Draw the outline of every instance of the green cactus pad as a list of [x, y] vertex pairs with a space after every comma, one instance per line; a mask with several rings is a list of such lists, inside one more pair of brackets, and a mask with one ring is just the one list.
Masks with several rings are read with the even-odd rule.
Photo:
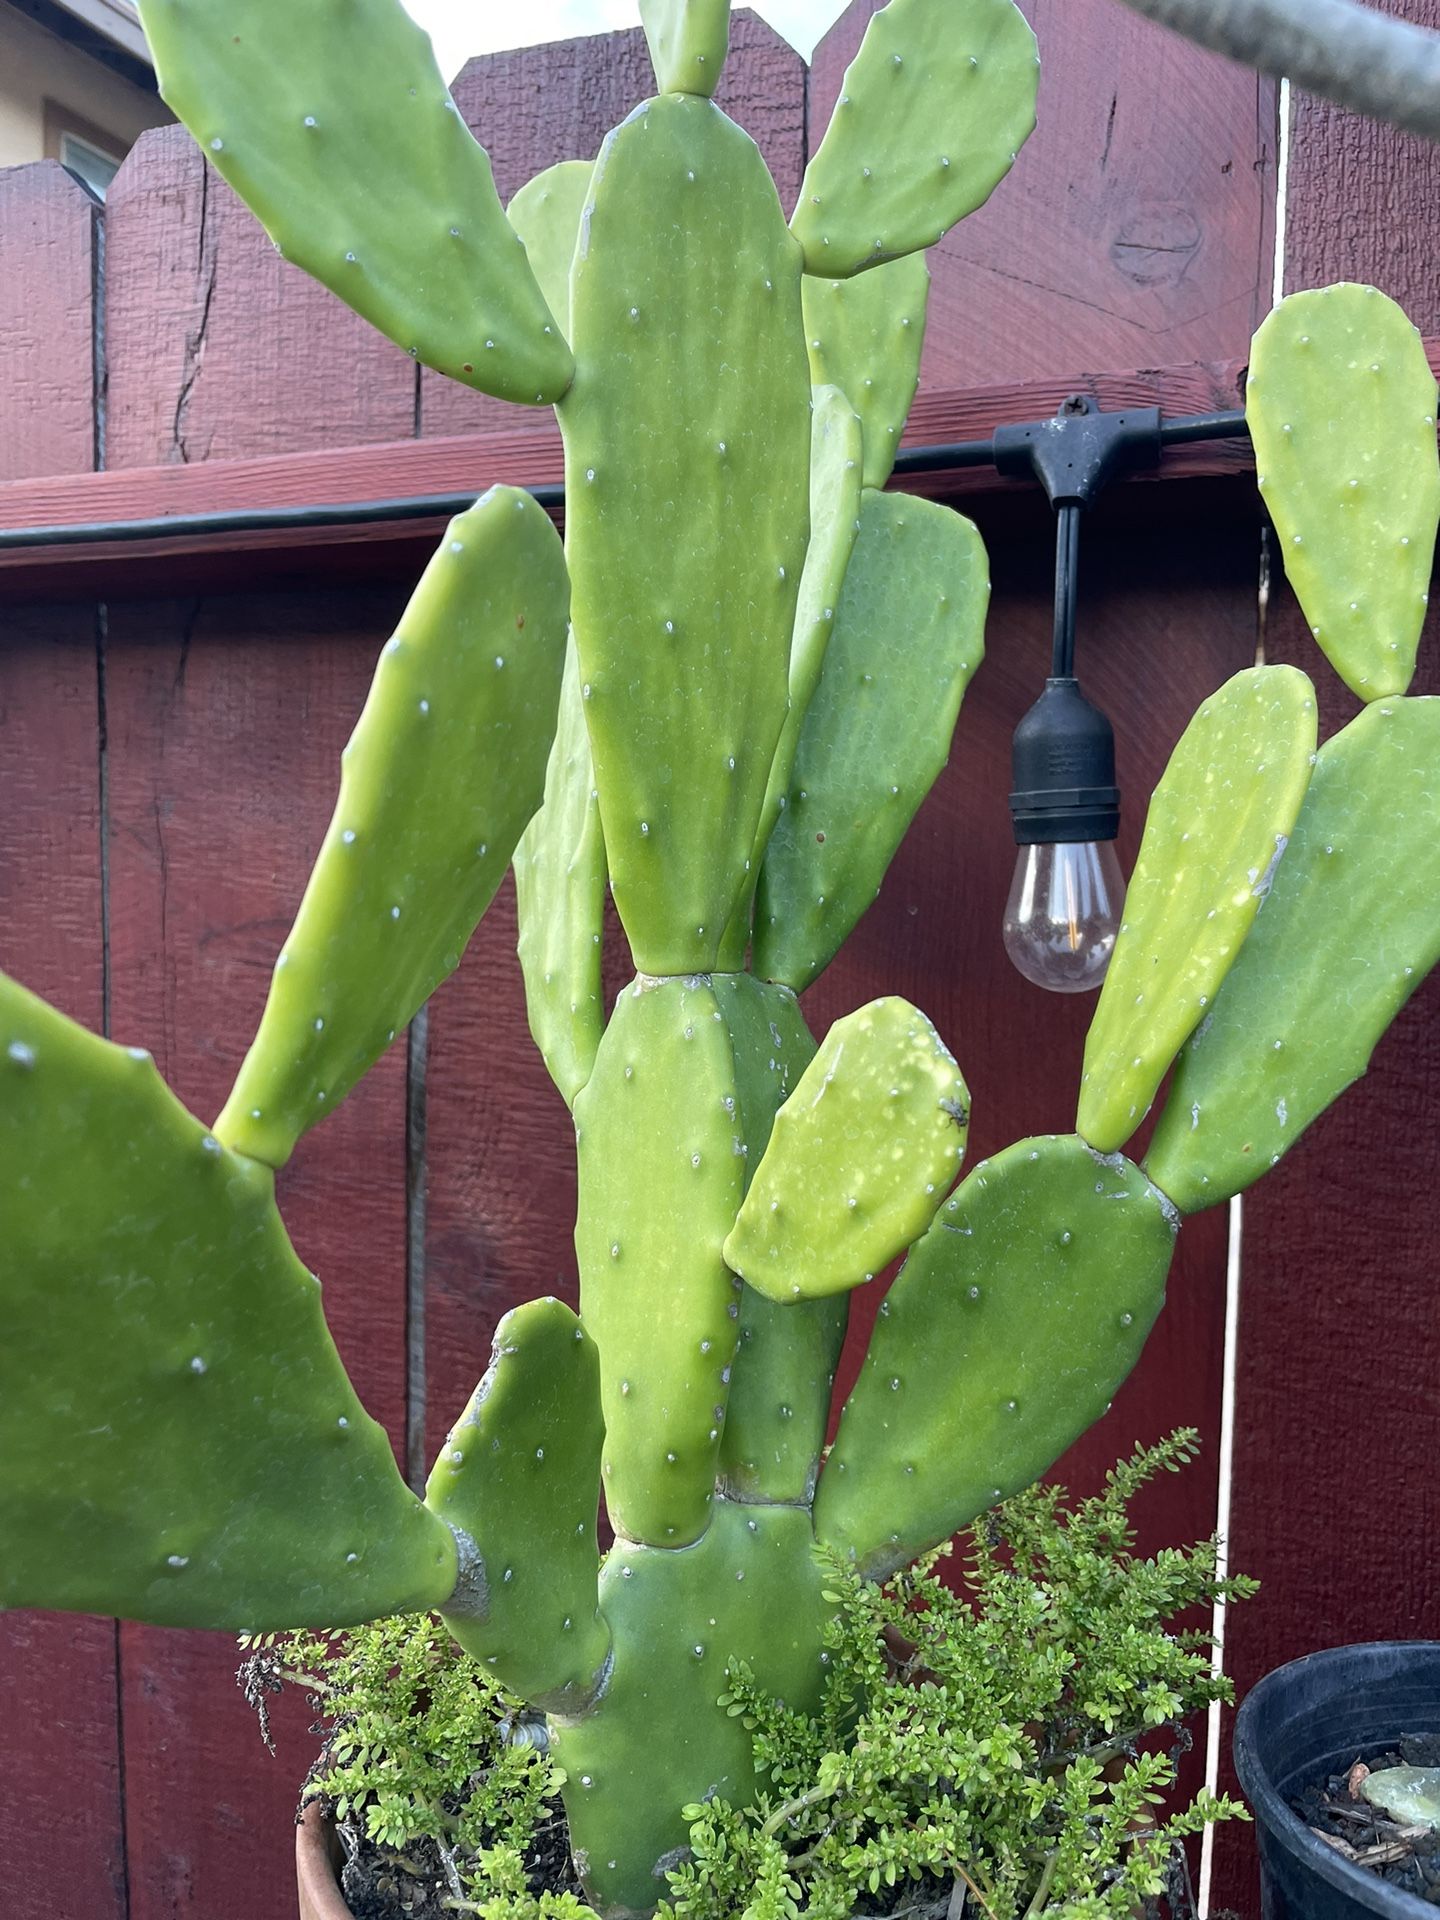
[[640, 0], [640, 12], [659, 91], [710, 97], [714, 92], [728, 49], [730, 0]]
[[578, 373], [559, 413], [566, 443], [567, 546], [574, 589], [573, 615], [613, 891], [640, 970], [662, 976], [709, 970], [741, 896], [754, 884], [747, 870], [787, 698], [787, 660], [807, 539], [810, 391], [800, 314], [800, 253], [785, 228], [772, 181], [752, 141], [707, 100], [674, 93], [640, 108], [608, 138], [596, 163], [571, 290]]
[[1096, 1150], [1121, 1148], [1141, 1123], [1173, 1058], [1213, 1002], [1267, 893], [1309, 784], [1317, 739], [1314, 690], [1305, 674], [1284, 665], [1241, 671], [1203, 703], [1183, 735], [1152, 798], [1137, 864], [1129, 884], [1123, 921], [1086, 1043], [1077, 1130]]
[[386, 1436], [358, 1403], [326, 1329], [319, 1285], [295, 1257], [275, 1207], [270, 1172], [225, 1150], [168, 1092], [148, 1054], [97, 1039], [0, 975], [0, 1162], [5, 1174], [5, 1231], [0, 1257], [0, 1605], [123, 1614], [140, 1621], [231, 1630], [350, 1624], [391, 1612], [437, 1606], [449, 1597], [457, 1574], [454, 1537], [403, 1485]]
[[1182, 1054], [1145, 1163], [1148, 1174], [1183, 1211], [1192, 1212], [1227, 1199], [1266, 1173], [1319, 1114], [1367, 1068], [1372, 1049], [1440, 955], [1440, 835], [1436, 832], [1440, 745], [1440, 698], [1397, 699], [1373, 703], [1322, 748], [1290, 842], [1266, 902], [1219, 995]]
[[1436, 439], [1437, 388], [1419, 332], [1396, 304], [1372, 287], [1345, 284], [1287, 297], [1270, 313], [1255, 336], [1244, 398], [1261, 492], [1275, 525], [1284, 567], [1317, 642], [1348, 685], [1366, 701], [1404, 693], [1412, 677], [1427, 601], [1440, 505], [1440, 470]]
[[571, 271], [585, 202], [588, 196], [593, 161], [566, 160], [541, 171], [513, 196], [506, 211], [510, 223], [522, 241], [531, 270], [552, 313], [568, 326]]
[[606, 862], [573, 638], [567, 650], [557, 729], [546, 774], [544, 803], [522, 836], [514, 855], [519, 932], [518, 951], [523, 971], [530, 1031], [553, 1079], [569, 1106], [589, 1077], [603, 1030], [602, 973]]
[[802, 281], [802, 305], [812, 379], [818, 387], [829, 383], [841, 389], [861, 418], [864, 434], [863, 485], [882, 489], [891, 473], [905, 422], [918, 387], [930, 278], [924, 255], [917, 252], [848, 281], [817, 278], [807, 274]]
[[969, 1094], [955, 1062], [926, 1016], [901, 997], [879, 999], [836, 1022], [774, 1121], [773, 1131], [723, 1251], [727, 1262], [750, 1286], [779, 1304], [843, 1292], [872, 1278], [923, 1231], [954, 1179], [967, 1141]]
[[813, 399], [810, 481], [810, 539], [802, 572], [789, 660], [789, 703], [769, 775], [751, 861], [750, 880], [722, 944], [721, 967], [736, 969], [743, 964], [749, 939], [754, 887], [765, 851], [784, 803], [803, 722], [820, 676], [859, 525], [863, 440], [860, 420], [846, 397], [835, 387], [816, 388]]
[[598, 1567], [597, 1517], [603, 1437], [597, 1352], [568, 1306], [549, 1296], [508, 1312], [497, 1327], [490, 1366], [431, 1469], [426, 1504], [461, 1536], [460, 1579], [444, 1618], [463, 1650], [490, 1667], [507, 1687], [532, 1704], [562, 1712], [591, 1698], [609, 1652], [609, 1633], [596, 1609]]
[[708, 977], [637, 981], [622, 992], [600, 1046], [593, 1073], [575, 1105], [579, 1189], [576, 1235], [584, 1326], [599, 1345], [606, 1440], [603, 1486], [608, 1513], [618, 1533], [657, 1545], [680, 1546], [698, 1537], [708, 1523], [737, 1331], [739, 1283], [726, 1266], [720, 1250], [743, 1196], [746, 1160], [738, 1106], [734, 1053], [724, 1005]]
[[496, 195], [489, 159], [467, 129], [440, 75], [428, 35], [394, 0], [237, 0], [221, 8], [209, 0], [145, 0], [141, 10], [163, 97], [195, 137], [208, 159], [250, 207], [281, 251], [414, 357], [462, 383], [511, 401], [539, 404], [559, 400], [574, 373], [572, 357]]
[[982, 654], [989, 581], [985, 550], [974, 524], [946, 508], [912, 496], [864, 492], [860, 528], [818, 685], [803, 722], [785, 806], [767, 849], [758, 887], [753, 966], [758, 974], [801, 990], [821, 972], [875, 896], [893, 853], [946, 760], [961, 699]]
[[688, 1840], [682, 1807], [714, 1796], [743, 1807], [756, 1793], [752, 1738], [743, 1718], [728, 1714], [718, 1699], [727, 1690], [726, 1659], [743, 1658], [761, 1688], [803, 1713], [818, 1707], [823, 1675], [822, 1630], [827, 1611], [808, 1515], [798, 1510], [739, 1506], [721, 1500], [705, 1539], [683, 1551], [665, 1551], [619, 1542], [602, 1569], [600, 1605], [614, 1638], [614, 1666], [604, 1696], [583, 1719], [551, 1721], [552, 1751], [567, 1775], [564, 1793], [575, 1857], [591, 1901], [605, 1914], [647, 1914], [667, 1891], [664, 1875]]
[[1098, 1156], [1075, 1136], [1048, 1136], [1019, 1142], [975, 1168], [935, 1218], [883, 1302], [867, 1357], [821, 1480], [815, 1508], [816, 1534], [878, 1580], [950, 1535], [984, 1509], [1032, 1482], [1100, 1416], [1134, 1364], [1162, 1303], [1176, 1227], [1175, 1212], [1135, 1166], [1118, 1155]]
[[273, 980], [262, 1023], [215, 1129], [225, 1144], [278, 1169], [304, 1131], [332, 1110], [453, 968], [503, 877], [521, 832], [541, 801], [546, 759], [554, 733], [566, 634], [567, 583], [560, 541], [543, 510], [525, 492], [498, 486], [450, 524], [379, 664], [367, 703], [343, 756], [338, 804]]
[[[720, 1486], [728, 1497], [738, 1500], [810, 1505], [825, 1439], [833, 1385], [849, 1312], [846, 1296], [778, 1305], [748, 1286], [740, 1294], [739, 1341], [719, 1459]], [[766, 1150], [776, 1110], [786, 1101], [816, 1049], [792, 991], [742, 976], [716, 976], [714, 986], [732, 1035], [747, 1172], [752, 1174]]]
[[866, 267], [925, 249], [990, 196], [1034, 128], [1039, 63], [1034, 36], [1012, 0], [891, 0], [870, 19], [858, 56], [847, 69], [829, 126], [806, 172], [791, 225], [804, 250], [808, 274], [844, 279]]

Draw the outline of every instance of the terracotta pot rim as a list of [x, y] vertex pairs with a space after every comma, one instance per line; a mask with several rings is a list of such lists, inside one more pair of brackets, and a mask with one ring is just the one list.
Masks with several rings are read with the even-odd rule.
[[332, 1822], [326, 1817], [318, 1800], [311, 1800], [305, 1806], [295, 1831], [295, 1854], [299, 1920], [354, 1920], [340, 1890], [339, 1870], [343, 1860], [342, 1846]]

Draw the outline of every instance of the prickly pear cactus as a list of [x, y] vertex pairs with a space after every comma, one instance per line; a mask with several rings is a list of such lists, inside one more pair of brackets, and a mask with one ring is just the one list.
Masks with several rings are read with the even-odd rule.
[[[1012, 0], [894, 0], [874, 17], [789, 225], [754, 143], [711, 102], [729, 29], [725, 0], [643, 0], [659, 87], [587, 161], [547, 170], [505, 211], [400, 0], [142, 0], [167, 98], [292, 257], [429, 364], [502, 397], [557, 403], [568, 463], [565, 549], [531, 500], [499, 488], [452, 526], [391, 643], [342, 766], [336, 812], [242, 1073], [213, 1132], [177, 1106], [146, 1059], [92, 1038], [0, 977], [0, 1528], [0, 1604], [119, 1609], [143, 1620], [265, 1629], [435, 1607], [471, 1656], [550, 1716], [580, 1874], [601, 1910], [646, 1913], [686, 1839], [685, 1804], [756, 1791], [749, 1735], [719, 1704], [732, 1659], [796, 1707], [819, 1699], [825, 1605], [817, 1540], [878, 1579], [1039, 1473], [1103, 1410], [1160, 1310], [1178, 1217], [1252, 1178], [1343, 1085], [1439, 950], [1434, 703], [1381, 700], [1312, 762], [1314, 707], [1302, 675], [1243, 674], [1202, 711], [1162, 783], [1088, 1060], [1077, 1135], [1021, 1141], [955, 1182], [970, 1098], [950, 1051], [918, 1009], [884, 997], [838, 1022], [817, 1049], [797, 1002], [863, 912], [945, 755], [981, 650], [989, 572], [976, 529], [936, 504], [882, 493], [919, 365], [928, 245], [992, 191], [1034, 123], [1035, 42]], [[450, 971], [513, 855], [531, 1026], [577, 1129], [580, 1316], [550, 1297], [512, 1312], [417, 1501], [353, 1395], [274, 1207], [272, 1175]], [[827, 1463], [823, 1451], [849, 1296], [909, 1245]], [[607, 1019], [599, 961], [608, 884], [637, 968]], [[1117, 1152], [1182, 1042], [1180, 1070], [1144, 1172]], [[1418, 385], [1397, 372], [1406, 470], [1370, 479], [1418, 498]], [[616, 1545], [598, 1549], [602, 1498]]]

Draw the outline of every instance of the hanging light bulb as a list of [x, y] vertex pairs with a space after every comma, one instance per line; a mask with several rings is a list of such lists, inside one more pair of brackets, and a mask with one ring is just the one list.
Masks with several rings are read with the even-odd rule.
[[1054, 992], [1086, 992], [1100, 986], [1119, 930], [1126, 888], [1113, 844], [1119, 823], [1119, 794], [1115, 782], [1113, 731], [1107, 718], [1084, 697], [1073, 675], [1055, 675], [1017, 728], [1013, 744], [1014, 787], [1010, 800], [1018, 857], [1004, 919], [1003, 942], [1012, 962], [1029, 981]]

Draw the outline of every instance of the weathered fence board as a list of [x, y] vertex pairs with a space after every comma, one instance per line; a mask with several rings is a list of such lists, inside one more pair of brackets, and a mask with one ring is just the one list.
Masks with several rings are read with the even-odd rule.
[[[218, 1110], [260, 1016], [270, 973], [332, 809], [341, 748], [360, 707], [395, 597], [329, 595], [136, 604], [112, 611], [107, 654], [113, 1027], [118, 1038], [152, 1047], [164, 1076], [191, 1109], [207, 1117]], [[238, 1657], [232, 1640], [129, 1626], [121, 1628], [131, 1910], [135, 1920], [194, 1910], [216, 1920], [240, 1920], [284, 1899], [285, 1853], [297, 1755], [292, 1742], [279, 1765], [265, 1753], [232, 1681]], [[392, 1050], [343, 1108], [305, 1139], [278, 1186], [296, 1250], [325, 1283], [327, 1317], [360, 1394], [403, 1456], [406, 1426], [406, 1080], [403, 1044]], [[237, 1833], [259, 1834], [260, 1878], [235, 1873]]]
[[418, 374], [415, 363], [277, 253], [257, 220], [209, 166], [182, 126], [144, 133], [111, 188], [106, 211], [106, 353], [108, 372], [107, 464], [111, 468], [192, 462], [404, 438], [413, 431]]
[[[1053, 372], [1057, 342], [1065, 341], [1067, 366], [1135, 366], [1220, 358], [1240, 351], [1269, 303], [1275, 153], [1273, 86], [1110, 4], [1021, 0], [1041, 44], [1042, 70], [1037, 129], [1014, 172], [990, 202], [932, 250], [932, 319], [923, 366], [923, 384], [967, 385]], [[812, 69], [809, 122], [812, 145], [824, 132], [844, 71], [879, 0], [856, 0], [818, 47]]]
[[3, 353], [4, 382], [0, 407], [0, 482], [40, 475], [89, 471], [94, 462], [96, 440], [93, 318], [98, 212], [89, 193], [53, 162], [0, 170], [0, 348]]
[[[105, 1018], [96, 609], [82, 604], [12, 613], [0, 631], [0, 965], [94, 1028]], [[121, 1761], [116, 1714], [116, 1628], [109, 1620], [29, 1614], [0, 1619], [0, 1837], [16, 1863], [10, 1901], [22, 1915], [56, 1912], [124, 1920], [126, 1908]], [[95, 454], [93, 293], [98, 235], [94, 202], [58, 165], [0, 171], [0, 476], [89, 471]]]

